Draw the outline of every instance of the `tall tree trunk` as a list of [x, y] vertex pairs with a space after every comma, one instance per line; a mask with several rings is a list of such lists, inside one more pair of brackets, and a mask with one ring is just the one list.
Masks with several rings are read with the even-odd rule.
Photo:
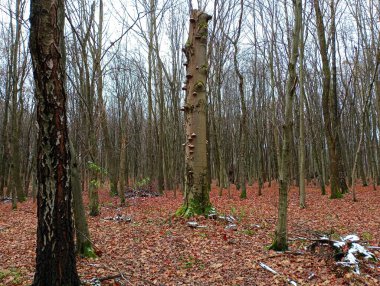
[[186, 150], [185, 165], [185, 182], [184, 203], [177, 212], [178, 215], [187, 217], [200, 214], [205, 214], [210, 211], [211, 207], [209, 196], [210, 188], [210, 183], [208, 179], [207, 151], [206, 120], [207, 101], [206, 90], [206, 84], [208, 68], [207, 59], [207, 45], [208, 21], [212, 18], [208, 14], [197, 10], [191, 10], [189, 36], [184, 51], [187, 58], [187, 82], [184, 88], [186, 91], [186, 102], [184, 107], [185, 115], [186, 141], [185, 146]]
[[338, 162], [338, 171], [339, 187], [342, 194], [347, 193], [348, 191], [348, 187], [346, 181], [346, 175], [343, 157], [342, 152], [342, 148], [340, 142], [339, 132], [340, 126], [340, 120], [338, 112], [338, 106], [337, 83], [337, 77], [336, 54], [336, 35], [335, 12], [335, 5], [334, 0], [331, 0], [330, 4], [331, 16], [331, 52], [332, 74], [332, 84], [330, 94], [330, 116], [332, 116], [331, 122], [336, 144], [336, 154]]
[[314, 0], [314, 5], [317, 21], [317, 31], [320, 48], [320, 52], [322, 60], [323, 78], [322, 106], [329, 154], [330, 164], [329, 162], [330, 170], [330, 178], [331, 198], [339, 198], [342, 196], [339, 188], [339, 160], [337, 150], [337, 146], [336, 137], [337, 139], [336, 126], [337, 122], [334, 121], [332, 112], [336, 107], [332, 98], [333, 92], [331, 92], [331, 74], [328, 57], [328, 50], [325, 35], [325, 31], [322, 14], [319, 5], [319, 0]]
[[273, 244], [271, 245], [271, 249], [282, 251], [288, 249], [287, 236], [287, 205], [290, 169], [289, 171], [291, 156], [291, 148], [293, 117], [292, 113], [293, 111], [293, 101], [296, 90], [297, 82], [296, 66], [298, 57], [299, 43], [302, 19], [302, 0], [293, 0], [294, 13], [295, 17], [294, 23], [292, 47], [291, 52], [291, 56], [288, 67], [288, 77], [286, 85], [285, 117], [284, 133], [282, 145], [282, 150], [279, 195], [278, 220]]
[[20, 125], [18, 113], [19, 112], [18, 103], [19, 103], [18, 98], [19, 91], [18, 87], [19, 81], [19, 69], [18, 60], [21, 31], [20, 15], [21, 13], [21, 0], [16, 0], [16, 22], [15, 39], [13, 43], [12, 53], [12, 77], [11, 118], [11, 181], [12, 205], [13, 209], [17, 208], [17, 201], [22, 202], [26, 199], [22, 186], [21, 175], [21, 170], [19, 136], [19, 131]]
[[304, 27], [303, 23], [302, 14], [301, 15], [301, 19], [300, 42], [300, 57], [299, 61], [300, 61], [299, 73], [300, 81], [299, 85], [300, 89], [299, 102], [299, 133], [300, 131], [299, 138], [299, 196], [299, 200], [300, 208], [302, 209], [306, 207], [306, 203], [305, 180], [305, 134], [304, 111], [305, 90], [304, 85]]
[[5, 94], [4, 105], [4, 110], [2, 126], [2, 133], [0, 145], [1, 150], [0, 157], [0, 195], [2, 196], [6, 196], [5, 192], [5, 188], [8, 176], [8, 164], [7, 164], [9, 156], [8, 128], [9, 107], [10, 99], [10, 93], [8, 89], [9, 85], [7, 82], [7, 86]]
[[72, 194], [70, 174], [70, 156], [67, 126], [65, 82], [65, 59], [64, 22], [65, 14], [63, 0], [36, 0], [31, 2], [30, 11], [30, 48], [32, 59], [36, 91], [37, 111], [37, 121], [39, 126], [37, 168], [38, 183], [37, 210], [38, 215], [37, 238], [36, 269], [33, 286], [76, 286], [81, 284], [77, 272], [74, 245], [74, 237], [72, 215]]
[[120, 200], [120, 205], [123, 206], [125, 205], [125, 197], [126, 175], [126, 154], [127, 140], [126, 127], [127, 117], [125, 107], [125, 103], [126, 99], [127, 98], [123, 97], [118, 100], [122, 101], [120, 103], [121, 114], [120, 125], [120, 150], [119, 173], [119, 178], [118, 182], [119, 184], [118, 188], [118, 192]]
[[234, 52], [233, 56], [235, 73], [237, 75], [239, 82], [238, 81], [241, 110], [240, 131], [239, 139], [240, 137], [239, 152], [239, 184], [241, 188], [241, 193], [240, 197], [244, 200], [247, 196], [246, 190], [247, 164], [247, 149], [248, 141], [247, 118], [247, 113], [246, 102], [244, 92], [244, 80], [243, 76], [240, 71], [237, 57], [238, 51], [238, 41], [240, 37], [242, 23], [243, 13], [243, 1], [241, 0], [240, 3], [240, 13], [238, 25], [238, 29], [236, 37], [232, 43], [234, 47]]
[[100, 0], [99, 5], [99, 21], [98, 35], [95, 59], [95, 72], [97, 76], [97, 90], [98, 100], [100, 108], [100, 120], [101, 126], [103, 133], [107, 162], [110, 184], [110, 194], [114, 195], [118, 194], [117, 185], [118, 187], [117, 160], [115, 154], [115, 149], [112, 145], [108, 124], [106, 108], [103, 98], [103, 72], [101, 64], [102, 55], [103, 35], [103, 2], [104, 1]]
[[157, 136], [158, 142], [157, 147], [158, 145], [158, 167], [159, 171], [158, 176], [158, 191], [162, 194], [165, 188], [165, 177], [167, 180], [167, 170], [165, 162], [165, 133], [164, 128], [165, 120], [164, 122], [165, 106], [164, 90], [163, 71], [163, 64], [160, 59], [159, 55], [158, 38], [156, 19], [155, 14], [152, 20], [154, 22], [152, 23], [154, 31], [155, 45], [155, 49], [157, 56], [158, 88], [159, 98], [158, 102], [159, 110], [159, 131]]
[[93, 248], [88, 227], [85, 210], [83, 202], [81, 184], [80, 179], [80, 175], [78, 167], [77, 156], [73, 145], [70, 140], [71, 166], [70, 164], [71, 172], [72, 189], [73, 197], [73, 208], [75, 224], [76, 242], [76, 249], [78, 254], [85, 257], [91, 258], [95, 258], [97, 257]]
[[153, 83], [153, 68], [154, 36], [154, 27], [153, 25], [155, 17], [155, 0], [150, 0], [149, 9], [150, 7], [149, 15], [150, 13], [149, 22], [149, 31], [148, 54], [148, 72], [147, 85], [148, 107], [148, 116], [146, 141], [147, 143], [147, 173], [150, 180], [153, 180], [155, 176], [154, 168], [154, 164], [155, 160], [154, 151], [153, 146], [154, 148], [153, 135], [154, 134], [153, 127], [153, 87], [152, 89]]

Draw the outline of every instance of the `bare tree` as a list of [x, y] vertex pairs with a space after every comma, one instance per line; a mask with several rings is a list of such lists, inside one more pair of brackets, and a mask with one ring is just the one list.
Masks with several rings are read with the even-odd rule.
[[297, 82], [296, 66], [299, 53], [300, 34], [302, 22], [302, 0], [293, 0], [294, 20], [293, 36], [292, 42], [291, 57], [289, 61], [288, 69], [289, 73], [286, 86], [285, 122], [284, 129], [284, 135], [282, 143], [280, 182], [279, 196], [278, 219], [274, 241], [270, 249], [279, 250], [286, 250], [288, 246], [287, 243], [287, 210], [288, 190], [290, 181], [289, 174], [290, 156], [291, 158], [290, 142], [292, 139], [292, 132], [293, 118], [292, 113], [294, 96], [296, 92]]

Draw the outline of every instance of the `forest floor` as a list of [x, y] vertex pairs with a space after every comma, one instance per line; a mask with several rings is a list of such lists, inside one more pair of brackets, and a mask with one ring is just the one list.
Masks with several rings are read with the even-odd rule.
[[[266, 184], [262, 196], [257, 196], [257, 186], [248, 187], [248, 199], [240, 200], [238, 191], [232, 188], [230, 199], [225, 189], [221, 198], [214, 186], [211, 193], [211, 200], [220, 215], [232, 215], [236, 220], [237, 230], [226, 230], [227, 221], [208, 219], [199, 216], [193, 219], [205, 228], [190, 228], [187, 224], [188, 220], [177, 218], [172, 215], [182, 202], [182, 196], [179, 192], [175, 198], [173, 191], [167, 191], [162, 197], [127, 199], [128, 207], [118, 207], [118, 199], [110, 197], [105, 189], [100, 192], [101, 216], [89, 219], [89, 226], [93, 242], [100, 257], [96, 259], [78, 258], [77, 267], [82, 281], [100, 277], [103, 285], [286, 285], [293, 281], [300, 285], [380, 285], [380, 262], [363, 261], [360, 265], [360, 276], [337, 265], [333, 257], [335, 252], [327, 247], [317, 246], [313, 252], [308, 246], [325, 234], [335, 241], [344, 235], [356, 234], [361, 238], [360, 244], [364, 246], [380, 246], [380, 190], [374, 191], [372, 187], [357, 187], [358, 202], [353, 202], [350, 194], [339, 200], [330, 200], [328, 195], [322, 197], [318, 188], [307, 187], [307, 208], [301, 210], [298, 206], [298, 188], [292, 188], [289, 193], [289, 251], [282, 253], [269, 251], [267, 247], [272, 242], [277, 217], [278, 187], [273, 184], [270, 189]], [[0, 285], [30, 285], [33, 278], [35, 264], [36, 216], [36, 204], [29, 200], [18, 205], [18, 210], [12, 211], [10, 202], [0, 202]], [[131, 222], [111, 220], [107, 218], [121, 215], [131, 217]], [[123, 276], [119, 283], [114, 279], [104, 280], [109, 276]], [[274, 274], [263, 267], [267, 265], [279, 274]], [[380, 250], [370, 249], [379, 259]]]

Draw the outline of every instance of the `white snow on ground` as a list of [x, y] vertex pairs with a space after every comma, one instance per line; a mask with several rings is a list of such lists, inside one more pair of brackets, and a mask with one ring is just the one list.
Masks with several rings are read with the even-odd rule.
[[352, 242], [356, 242], [360, 241], [360, 239], [357, 235], [348, 235], [345, 237], [341, 239], [344, 241]]
[[[356, 274], [360, 274], [359, 263], [360, 262], [357, 257], [358, 255], [362, 257], [367, 260], [372, 259], [376, 259], [375, 255], [369, 251], [363, 246], [359, 244], [360, 238], [356, 235], [348, 235], [340, 239], [342, 241], [335, 241], [333, 245], [337, 248], [341, 249], [347, 245], [349, 248], [347, 252], [342, 261], [336, 263], [342, 265], [346, 267], [353, 267]], [[325, 240], [325, 237], [320, 238]]]

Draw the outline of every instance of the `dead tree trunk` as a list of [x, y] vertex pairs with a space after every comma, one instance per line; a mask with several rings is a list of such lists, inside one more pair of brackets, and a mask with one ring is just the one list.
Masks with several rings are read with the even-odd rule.
[[186, 78], [186, 84], [183, 88], [186, 92], [185, 106], [183, 108], [185, 115], [186, 143], [184, 144], [186, 149], [185, 160], [185, 183], [184, 202], [182, 207], [177, 211], [177, 215], [188, 217], [199, 214], [205, 214], [210, 210], [211, 206], [209, 198], [210, 187], [210, 183], [208, 179], [207, 149], [206, 123], [207, 117], [206, 113], [207, 109], [206, 82], [208, 69], [207, 58], [207, 44], [208, 22], [211, 18], [211, 16], [201, 11], [195, 10], [191, 11], [189, 38], [183, 50], [187, 59], [186, 67], [187, 71]]

